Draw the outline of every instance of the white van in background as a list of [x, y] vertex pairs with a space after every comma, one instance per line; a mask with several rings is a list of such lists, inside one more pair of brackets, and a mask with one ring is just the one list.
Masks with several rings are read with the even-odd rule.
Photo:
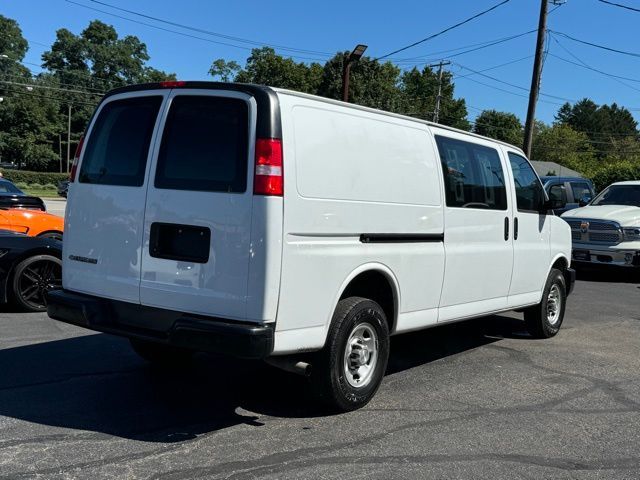
[[48, 313], [54, 319], [130, 338], [136, 351], [151, 361], [176, 361], [196, 350], [263, 359], [289, 370], [309, 373], [320, 394], [337, 409], [350, 410], [368, 403], [380, 384], [389, 358], [389, 335], [514, 309], [524, 309], [527, 328], [535, 337], [555, 336], [563, 320], [566, 299], [576, 275], [570, 268], [571, 234], [568, 224], [547, 212], [552, 208], [537, 176], [519, 148], [425, 121], [295, 92], [252, 85], [202, 82], [168, 82], [120, 88], [109, 93], [99, 105], [75, 160], [65, 223], [63, 289], [50, 293]]

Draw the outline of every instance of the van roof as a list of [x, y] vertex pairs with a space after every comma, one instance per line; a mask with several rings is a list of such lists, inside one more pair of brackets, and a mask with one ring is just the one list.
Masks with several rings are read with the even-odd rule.
[[[257, 98], [258, 103], [262, 101], [274, 106], [275, 93], [281, 93], [300, 97], [331, 104], [345, 106], [358, 110], [375, 113], [428, 125], [432, 127], [464, 134], [481, 139], [501, 144], [517, 151], [524, 155], [522, 149], [506, 142], [463, 130], [433, 122], [409, 116], [354, 104], [319, 96], [291, 90], [254, 84], [227, 82], [198, 81], [163, 82], [138, 84], [121, 87], [108, 91], [104, 98], [123, 93], [156, 89], [185, 88], [229, 90], [247, 93]], [[268, 118], [258, 119], [258, 135], [280, 138], [281, 134], [279, 121], [279, 108], [270, 108]], [[278, 131], [263, 131], [274, 129]]]

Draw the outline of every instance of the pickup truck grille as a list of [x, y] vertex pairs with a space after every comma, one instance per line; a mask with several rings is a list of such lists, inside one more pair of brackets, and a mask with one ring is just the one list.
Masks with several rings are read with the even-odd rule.
[[580, 219], [572, 218], [566, 220], [571, 228], [573, 241], [583, 243], [595, 243], [603, 245], [618, 245], [623, 239], [622, 231], [618, 222], [586, 219]]

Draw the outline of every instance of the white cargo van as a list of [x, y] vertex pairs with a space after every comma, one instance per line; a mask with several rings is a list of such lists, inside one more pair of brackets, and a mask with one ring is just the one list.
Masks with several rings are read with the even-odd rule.
[[63, 254], [63, 289], [49, 294], [48, 314], [54, 319], [130, 338], [136, 351], [149, 360], [175, 361], [195, 350], [263, 359], [286, 369], [309, 373], [320, 394], [342, 411], [366, 405], [379, 386], [387, 364], [390, 335], [513, 309], [524, 309], [527, 329], [538, 338], [557, 334], [576, 274], [570, 269], [571, 233], [567, 223], [552, 215], [540, 181], [522, 152], [513, 146], [436, 124], [296, 92], [251, 85], [201, 82], [166, 82], [121, 88], [110, 92], [99, 105], [75, 161], [68, 196]]

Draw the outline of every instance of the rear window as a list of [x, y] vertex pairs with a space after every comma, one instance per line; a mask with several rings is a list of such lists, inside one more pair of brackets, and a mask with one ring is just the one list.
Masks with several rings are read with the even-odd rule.
[[149, 146], [155, 122], [162, 100], [161, 96], [146, 96], [113, 101], [106, 104], [99, 113], [86, 146], [78, 180], [84, 183], [125, 186], [141, 186], [144, 182], [144, 177]]
[[248, 104], [242, 100], [229, 98], [205, 96], [185, 96], [176, 96], [172, 102], [164, 130], [156, 171], [155, 186], [162, 189], [190, 190], [237, 193], [245, 192], [247, 184], [248, 144]]

